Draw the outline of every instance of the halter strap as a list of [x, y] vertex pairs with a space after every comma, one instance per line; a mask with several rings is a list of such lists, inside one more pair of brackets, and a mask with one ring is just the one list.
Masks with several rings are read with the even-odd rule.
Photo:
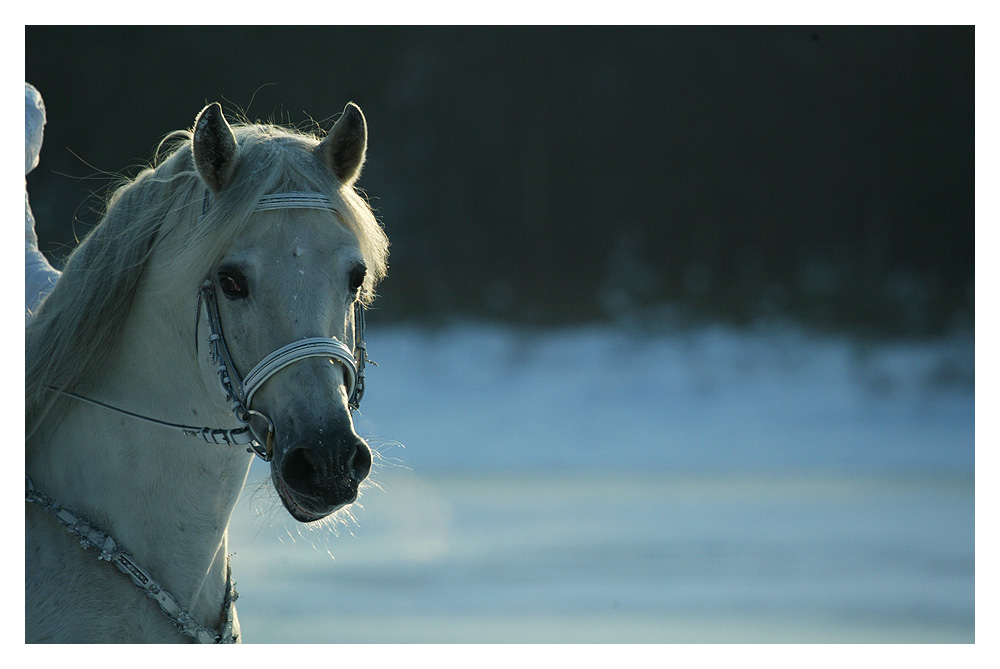
[[346, 345], [335, 339], [317, 337], [304, 339], [285, 346], [271, 353], [253, 368], [242, 384], [244, 394], [243, 401], [249, 407], [254, 393], [274, 374], [285, 367], [303, 358], [310, 357], [324, 357], [333, 358], [342, 363], [347, 371], [347, 393], [349, 398], [353, 399], [357, 380], [357, 370], [354, 354]]

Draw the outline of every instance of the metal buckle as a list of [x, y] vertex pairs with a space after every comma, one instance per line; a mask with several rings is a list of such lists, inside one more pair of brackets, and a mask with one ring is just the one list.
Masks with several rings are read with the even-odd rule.
[[[253, 437], [247, 451], [255, 454], [267, 463], [273, 458], [273, 447], [275, 431], [273, 423], [267, 415], [252, 409], [247, 409], [248, 420], [247, 425]], [[260, 426], [254, 427], [255, 420], [252, 420], [256, 417], [263, 419], [266, 423], [266, 434], [262, 436]]]

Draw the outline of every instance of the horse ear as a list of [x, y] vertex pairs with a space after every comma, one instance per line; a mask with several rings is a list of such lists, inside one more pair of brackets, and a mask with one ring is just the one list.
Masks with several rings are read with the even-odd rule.
[[200, 175], [212, 191], [217, 192], [227, 185], [235, 169], [236, 140], [231, 128], [225, 119], [220, 104], [216, 102], [205, 107], [196, 117], [193, 142], [193, 152], [195, 165]]
[[344, 112], [329, 134], [315, 149], [316, 154], [323, 163], [327, 165], [340, 181], [347, 185], [352, 185], [359, 175], [365, 159], [367, 144], [367, 128], [365, 118], [359, 107], [351, 101], [345, 108]]

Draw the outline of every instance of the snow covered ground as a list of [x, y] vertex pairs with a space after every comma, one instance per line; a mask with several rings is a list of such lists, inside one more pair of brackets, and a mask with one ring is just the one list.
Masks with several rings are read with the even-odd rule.
[[974, 640], [974, 358], [971, 337], [933, 344], [856, 345], [844, 339], [810, 337], [790, 327], [752, 334], [710, 328], [685, 334], [642, 336], [600, 327], [547, 332], [465, 324], [433, 331], [370, 326], [369, 353], [381, 366], [371, 370], [360, 428], [383, 458], [357, 510], [334, 527], [306, 528], [287, 519], [256, 464], [233, 521], [231, 540], [245, 642], [969, 642]]

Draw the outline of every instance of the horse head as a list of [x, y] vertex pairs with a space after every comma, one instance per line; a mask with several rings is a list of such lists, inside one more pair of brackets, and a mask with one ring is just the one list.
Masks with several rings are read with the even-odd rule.
[[[236, 374], [243, 379], [273, 352], [305, 339], [355, 351], [358, 306], [371, 284], [363, 243], [343, 196], [352, 190], [365, 158], [367, 139], [366, 120], [358, 107], [350, 103], [325, 140], [303, 149], [299, 146], [297, 160], [325, 171], [329, 187], [287, 182], [271, 193], [273, 206], [255, 208], [209, 271], [205, 281], [213, 291], [224, 344]], [[266, 421], [266, 428], [256, 427], [255, 432], [267, 445], [271, 477], [283, 505], [296, 520], [308, 522], [321, 519], [357, 499], [359, 486], [372, 469], [372, 451], [354, 429], [350, 404], [356, 370], [344, 356], [314, 355], [297, 359], [268, 375], [245, 401], [252, 429], [258, 420]], [[210, 201], [222, 202], [254, 168], [242, 157], [240, 143], [217, 104], [211, 104], [197, 116], [193, 138], [193, 161], [206, 189], [206, 211]], [[218, 377], [218, 370], [208, 369], [207, 375]]]

